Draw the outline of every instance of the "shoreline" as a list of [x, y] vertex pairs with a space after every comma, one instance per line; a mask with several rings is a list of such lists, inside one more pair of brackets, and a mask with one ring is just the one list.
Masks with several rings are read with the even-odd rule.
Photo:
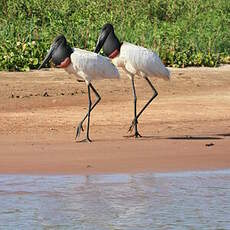
[[[40, 174], [44, 175], [75, 174], [83, 175], [98, 174], [133, 173], [152, 172], [158, 172], [199, 171], [226, 169], [230, 168], [230, 155], [228, 149], [230, 143], [230, 139], [211, 140], [151, 140], [146, 140], [115, 141], [99, 142], [92, 143], [89, 147], [86, 143], [79, 144], [79, 143], [62, 142], [50, 143], [49, 142], [39, 143], [34, 142], [28, 143], [19, 142], [11, 145], [7, 144], [3, 146], [4, 151], [0, 156], [0, 174], [28, 174], [33, 175]], [[206, 145], [211, 143], [214, 145], [208, 147]]]

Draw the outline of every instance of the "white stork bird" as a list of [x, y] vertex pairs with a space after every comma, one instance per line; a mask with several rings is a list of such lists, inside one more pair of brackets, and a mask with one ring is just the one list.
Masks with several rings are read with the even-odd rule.
[[[105, 55], [112, 59], [112, 62], [118, 67], [122, 67], [131, 79], [134, 98], [134, 118], [129, 129], [130, 133], [135, 126], [135, 133], [134, 135], [136, 138], [141, 136], [138, 131], [137, 126], [139, 117], [146, 108], [158, 94], [157, 90], [154, 87], [148, 77], [153, 77], [162, 78], [166, 80], [170, 80], [170, 73], [168, 69], [164, 65], [158, 55], [154, 52], [148, 49], [126, 42], [121, 43], [114, 33], [114, 29], [111, 24], [107, 23], [102, 28], [96, 45], [95, 52], [98, 53], [102, 48]], [[136, 75], [142, 76], [147, 82], [153, 91], [153, 95], [150, 99], [140, 111], [137, 115], [136, 106], [137, 100], [134, 82], [134, 76]]]
[[[111, 63], [109, 59], [98, 54], [91, 52], [75, 48], [71, 48], [68, 44], [65, 37], [62, 35], [58, 35], [55, 39], [51, 46], [49, 51], [39, 68], [40, 69], [46, 65], [51, 59], [56, 67], [64, 68], [69, 74], [74, 74], [79, 77], [83, 78], [87, 85], [88, 89], [88, 112], [79, 124], [76, 131], [76, 140], [80, 135], [81, 130], [83, 130], [82, 125], [85, 119], [88, 117], [87, 130], [86, 137], [83, 141], [91, 142], [91, 139], [89, 137], [90, 113], [98, 103], [100, 101], [101, 97], [91, 83], [91, 80], [119, 78], [120, 76], [118, 71], [116, 67]], [[91, 93], [90, 88], [95, 94], [97, 99], [93, 105], [91, 99]]]

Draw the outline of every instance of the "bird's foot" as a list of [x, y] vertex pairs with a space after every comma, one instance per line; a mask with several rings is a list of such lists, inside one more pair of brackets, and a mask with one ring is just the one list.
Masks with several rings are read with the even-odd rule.
[[77, 126], [75, 139], [78, 139], [76, 138], [80, 137], [81, 130], [82, 131], [84, 131], [83, 126], [82, 127], [83, 122], [80, 122], [78, 126]]
[[134, 133], [136, 134], [129, 135], [124, 137], [132, 138], [130, 137], [140, 138], [143, 136], [141, 135], [140, 135], [138, 131], [136, 132]]
[[133, 120], [128, 130], [128, 132], [132, 132], [132, 131], [134, 127], [134, 122]]
[[134, 126], [138, 124], [138, 121], [134, 121], [136, 120], [134, 119], [131, 124], [128, 130], [128, 132], [132, 132], [134, 127]]
[[75, 141], [80, 143], [84, 142], [91, 143], [93, 141], [91, 139], [87, 137], [87, 138], [84, 139], [79, 141], [77, 140]]
[[135, 138], [141, 138], [142, 137], [137, 130], [134, 135]]

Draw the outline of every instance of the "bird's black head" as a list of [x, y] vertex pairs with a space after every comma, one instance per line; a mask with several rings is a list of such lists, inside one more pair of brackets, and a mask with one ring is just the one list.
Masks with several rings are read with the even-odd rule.
[[103, 48], [103, 51], [106, 56], [109, 56], [116, 50], [120, 51], [120, 48], [121, 44], [117, 37], [116, 36], [114, 32], [114, 29], [112, 24], [108, 23], [106, 23], [102, 28], [99, 35], [95, 50], [94, 52], [99, 53], [102, 48]]
[[39, 67], [38, 69], [40, 69], [44, 67], [51, 59], [55, 66], [58, 66], [68, 58], [70, 58], [71, 53], [73, 52], [72, 48], [68, 45], [66, 39], [64, 35], [58, 35], [54, 40], [45, 58], [42, 63]]
[[113, 25], [109, 23], [105, 23], [107, 24], [104, 24], [101, 30], [101, 31], [105, 31], [106, 30], [110, 32], [110, 31], [114, 31]]

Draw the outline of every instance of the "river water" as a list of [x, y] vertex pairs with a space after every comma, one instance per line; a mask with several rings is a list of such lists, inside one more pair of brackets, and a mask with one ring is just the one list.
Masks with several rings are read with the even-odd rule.
[[98, 230], [128, 229], [132, 230], [139, 229], [178, 229], [176, 230], [185, 229], [230, 229], [230, 170], [223, 170], [221, 171], [191, 172], [165, 173], [118, 174], [110, 175], [91, 175], [87, 176], [77, 175], [58, 175], [54, 176], [46, 175], [0, 175], [0, 229], [6, 230], [11, 229], [84, 229], [89, 230], [93, 229]]

